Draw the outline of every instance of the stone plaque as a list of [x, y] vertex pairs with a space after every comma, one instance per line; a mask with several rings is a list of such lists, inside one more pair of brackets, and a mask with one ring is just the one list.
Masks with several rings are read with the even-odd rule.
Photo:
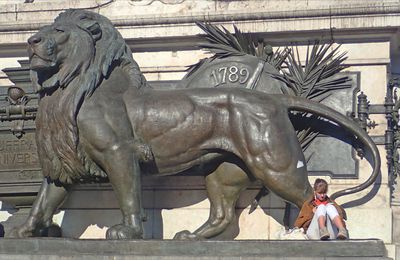
[[272, 79], [272, 74], [276, 72], [274, 68], [263, 60], [250, 55], [244, 55], [238, 57], [234, 56], [221, 59], [215, 59], [206, 63], [198, 69], [195, 73], [191, 74], [189, 73], [180, 83], [183, 87], [194, 88], [215, 88], [219, 87], [224, 88], [236, 88], [236, 87], [252, 89], [272, 94], [282, 94], [281, 82]]
[[[307, 164], [308, 170], [310, 175], [329, 175], [333, 178], [357, 178], [359, 171], [359, 163], [355, 151], [352, 146], [353, 139], [349, 137], [347, 132], [333, 124], [324, 121], [322, 122], [318, 121], [311, 124], [322, 133], [313, 141], [305, 152], [306, 159], [310, 159]], [[343, 114], [350, 112], [355, 112], [357, 95], [359, 88], [359, 73], [348, 73], [348, 75], [352, 80], [352, 87], [347, 89], [340, 90], [333, 92], [331, 96], [326, 99], [322, 103], [338, 111]]]
[[25, 134], [22, 138], [18, 139], [13, 134], [2, 134], [0, 140], [0, 183], [9, 183], [15, 181], [37, 181], [42, 179], [38, 157], [34, 133], [30, 132]]

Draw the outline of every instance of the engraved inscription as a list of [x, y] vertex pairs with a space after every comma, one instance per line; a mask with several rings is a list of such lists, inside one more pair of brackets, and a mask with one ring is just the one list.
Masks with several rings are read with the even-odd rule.
[[38, 158], [36, 145], [33, 134], [30, 134], [21, 139], [18, 139], [13, 136], [5, 136], [0, 139], [0, 170], [10, 170], [23, 169], [40, 168]]
[[19, 171], [17, 175], [18, 179], [21, 180], [25, 180], [29, 181], [33, 180], [40, 179], [42, 178], [42, 174], [40, 172], [36, 171]]
[[230, 83], [234, 83], [238, 82], [241, 84], [243, 84], [247, 82], [249, 78], [250, 74], [249, 70], [245, 67], [229, 66], [230, 67], [225, 66], [224, 67], [220, 67], [212, 70], [210, 76], [211, 80], [214, 85], [214, 87], [217, 87], [224, 84]]

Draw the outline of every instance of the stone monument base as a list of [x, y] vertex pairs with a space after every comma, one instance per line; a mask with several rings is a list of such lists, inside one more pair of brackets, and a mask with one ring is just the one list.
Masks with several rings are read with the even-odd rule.
[[41, 259], [52, 260], [60, 259], [113, 260], [143, 259], [148, 260], [198, 259], [207, 260], [228, 259], [232, 260], [259, 259], [273, 260], [278, 259], [309, 259], [313, 260], [332, 259], [388, 259], [384, 243], [380, 240], [317, 241], [303, 240], [287, 240], [283, 241], [273, 240], [252, 240], [218, 241], [186, 241], [164, 240], [129, 240], [125, 241], [109, 240], [84, 240], [61, 238], [33, 238], [29, 239], [0, 239], [0, 259], [15, 260], [37, 260]]

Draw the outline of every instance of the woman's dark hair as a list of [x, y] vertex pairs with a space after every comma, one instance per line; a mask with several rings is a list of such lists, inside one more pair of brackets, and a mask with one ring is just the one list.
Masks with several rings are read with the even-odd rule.
[[327, 193], [328, 189], [328, 183], [323, 179], [317, 178], [314, 183], [314, 186], [313, 187], [315, 192], [322, 193]]

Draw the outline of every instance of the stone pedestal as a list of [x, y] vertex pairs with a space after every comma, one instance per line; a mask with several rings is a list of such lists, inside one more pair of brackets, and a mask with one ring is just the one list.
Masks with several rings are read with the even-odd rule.
[[331, 259], [388, 259], [384, 245], [381, 240], [359, 240], [337, 241], [272, 241], [252, 240], [230, 241], [189, 241], [159, 240], [133, 240], [125, 241], [58, 239], [31, 238], [33, 239], [0, 239], [0, 259], [16, 260], [27, 259], [73, 259], [100, 260], [111, 259], [115, 260], [136, 259], [205, 259], [209, 260], [218, 259], [242, 260], [247, 259], [310, 259], [314, 260]]

